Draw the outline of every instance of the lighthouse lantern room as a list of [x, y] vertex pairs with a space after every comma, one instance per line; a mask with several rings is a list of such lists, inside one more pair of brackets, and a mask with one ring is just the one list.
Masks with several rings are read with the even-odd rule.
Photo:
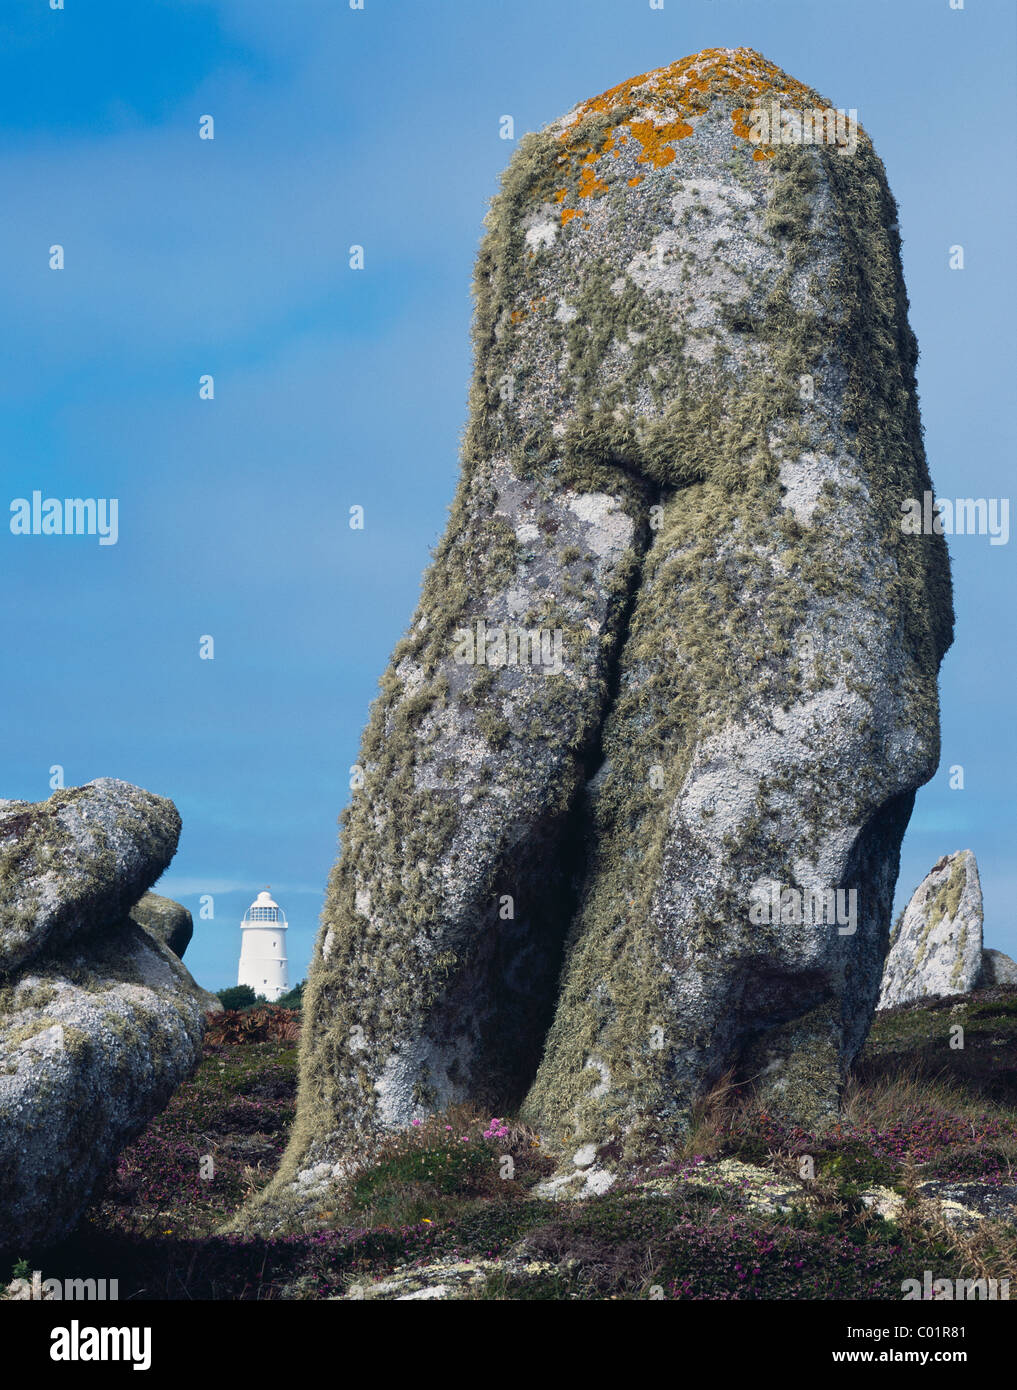
[[285, 935], [288, 925], [285, 915], [267, 889], [261, 891], [245, 913], [241, 924], [242, 942], [237, 985], [247, 985], [273, 1003], [288, 991], [286, 944]]

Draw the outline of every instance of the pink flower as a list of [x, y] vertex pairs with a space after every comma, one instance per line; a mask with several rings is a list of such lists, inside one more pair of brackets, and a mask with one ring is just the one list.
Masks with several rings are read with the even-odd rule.
[[412, 1120], [412, 1126], [419, 1127], [423, 1122], [419, 1119]]

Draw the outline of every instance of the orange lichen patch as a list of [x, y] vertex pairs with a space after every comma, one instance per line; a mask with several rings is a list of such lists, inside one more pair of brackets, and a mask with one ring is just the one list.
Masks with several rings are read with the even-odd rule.
[[[609, 185], [594, 172], [598, 160], [607, 152], [616, 156], [631, 136], [641, 145], [637, 160], [660, 170], [675, 159], [674, 144], [694, 133], [693, 120], [707, 109], [713, 95], [738, 93], [745, 101], [732, 112], [734, 135], [749, 142], [752, 133], [746, 117], [763, 96], [778, 98], [782, 106], [806, 107], [824, 104], [813, 91], [749, 48], [731, 49], [707, 49], [664, 67], [632, 78], [581, 104], [557, 137], [563, 145], [558, 164], [579, 169], [578, 199], [589, 197], [608, 191]], [[618, 111], [618, 123], [598, 150], [582, 135], [585, 119]], [[567, 223], [577, 210], [562, 207], [562, 224]], [[554, 194], [556, 202], [565, 205], [567, 192], [562, 188]], [[755, 160], [771, 158], [772, 151], [755, 150]], [[638, 182], [629, 178], [627, 186], [636, 187]]]
[[744, 140], [750, 140], [751, 136], [751, 129], [745, 118], [747, 108], [739, 107], [733, 110], [732, 115], [733, 127], [735, 135]]
[[629, 187], [636, 187], [642, 181], [643, 175], [636, 175], [627, 181]]
[[581, 169], [578, 192], [579, 199], [589, 197], [596, 193], [608, 191], [609, 185], [598, 177], [594, 169], [587, 165]]
[[768, 93], [792, 99], [807, 98], [811, 103], [816, 95], [808, 87], [792, 78], [753, 50], [744, 47], [735, 49], [707, 49], [662, 68], [636, 76], [578, 106], [574, 120], [563, 133], [563, 139], [571, 128], [593, 113], [606, 113], [623, 106], [638, 104], [659, 111], [669, 108], [685, 116], [703, 110], [704, 104], [694, 98], [707, 96], [718, 90], [734, 91], [743, 89], [755, 97]]
[[[579, 176], [577, 194], [578, 198], [585, 198], [609, 191], [609, 185], [597, 175], [594, 166], [602, 156], [609, 153], [618, 154], [615, 138], [610, 133], [598, 149], [587, 143], [574, 148], [571, 155], [579, 158]], [[578, 210], [563, 207], [561, 219], [563, 226], [576, 215]], [[556, 202], [563, 204], [567, 195], [567, 189], [563, 188], [555, 191], [553, 196]], [[566, 165], [570, 164], [570, 156], [563, 155], [558, 157], [558, 164]]]
[[528, 313], [535, 313], [541, 304], [546, 302], [546, 296], [542, 295], [535, 299], [530, 300], [527, 309], [515, 309], [510, 312], [510, 321], [514, 324], [521, 322]]
[[652, 164], [656, 168], [664, 167], [673, 161], [676, 152], [667, 141], [683, 139], [693, 134], [694, 129], [692, 125], [680, 120], [665, 123], [657, 127], [651, 119], [644, 121], [632, 121], [629, 126], [632, 134], [641, 144], [641, 152], [637, 157], [637, 162]]
[[[744, 140], [751, 141], [752, 137], [752, 131], [745, 117], [749, 112], [749, 108], [738, 107], [732, 113], [733, 130], [736, 136]], [[772, 158], [775, 152], [773, 149], [758, 148], [753, 151], [753, 160], [759, 161]]]

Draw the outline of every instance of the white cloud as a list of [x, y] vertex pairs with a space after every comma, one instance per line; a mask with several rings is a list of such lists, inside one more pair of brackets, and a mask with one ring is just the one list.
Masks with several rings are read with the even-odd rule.
[[[165, 896], [180, 897], [208, 894], [246, 893], [252, 898], [266, 885], [254, 879], [238, 880], [169, 875], [162, 877], [153, 890]], [[323, 892], [322, 886], [292, 883], [272, 883], [272, 894], [316, 894], [320, 896]]]

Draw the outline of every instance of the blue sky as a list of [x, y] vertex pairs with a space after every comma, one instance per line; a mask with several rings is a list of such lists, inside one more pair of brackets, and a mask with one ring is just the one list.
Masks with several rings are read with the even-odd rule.
[[[199, 893], [214, 894], [215, 920], [199, 922], [186, 962], [209, 989], [235, 982], [241, 911], [267, 881], [290, 916], [291, 978], [305, 974], [361, 731], [382, 670], [407, 621], [453, 494], [469, 374], [470, 278], [485, 209], [515, 145], [499, 138], [499, 117], [511, 113], [518, 136], [625, 78], [709, 46], [753, 46], [840, 107], [855, 108], [883, 159], [899, 205], [927, 449], [938, 496], [1008, 497], [1013, 456], [1015, 11], [1011, 0], [895, 0], [816, 5], [810, 0], [647, 0], [366, 0], [362, 12], [335, 0], [113, 0], [5, 0], [0, 58], [0, 316], [0, 451], [6, 498], [43, 494], [119, 498], [119, 541], [1, 535], [3, 796], [44, 799], [57, 762], [69, 785], [112, 774], [173, 798], [184, 820], [180, 851], [158, 888], [197, 910]], [[943, 764], [920, 795], [903, 850], [899, 902], [945, 851], [975, 850], [986, 900], [986, 943], [1017, 954], [1014, 849], [1014, 548], [963, 535], [951, 540], [959, 628], [942, 670]], [[350, 244], [365, 246], [365, 271], [348, 269]], [[214, 374], [215, 401], [199, 401], [198, 380]], [[948, 269], [948, 248], [965, 246], [965, 270]], [[202, 115], [215, 116], [215, 141], [198, 140]], [[198, 659], [201, 635], [215, 637], [215, 661]], [[66, 269], [49, 269], [49, 247], [64, 245]], [[947, 768], [964, 765], [964, 790], [950, 790]], [[365, 507], [365, 529], [349, 530], [350, 506]]]

